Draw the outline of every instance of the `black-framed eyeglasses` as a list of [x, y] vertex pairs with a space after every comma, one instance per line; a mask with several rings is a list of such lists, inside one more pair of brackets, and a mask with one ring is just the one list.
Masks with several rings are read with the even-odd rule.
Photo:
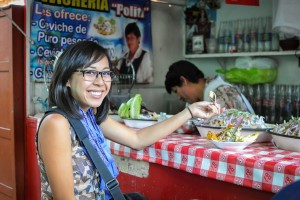
[[83, 75], [84, 80], [87, 81], [93, 82], [94, 81], [98, 78], [99, 74], [100, 74], [102, 79], [104, 80], [102, 81], [108, 82], [112, 82], [114, 75], [115, 75], [113, 71], [103, 71], [89, 70], [85, 70], [81, 69], [83, 70], [75, 70], [75, 72], [81, 72]]

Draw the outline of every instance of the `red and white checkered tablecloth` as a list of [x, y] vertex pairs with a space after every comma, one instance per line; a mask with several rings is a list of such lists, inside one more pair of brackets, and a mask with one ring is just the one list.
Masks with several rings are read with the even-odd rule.
[[239, 151], [229, 151], [216, 148], [211, 142], [205, 139], [201, 139], [198, 135], [189, 135], [173, 134], [142, 150], [137, 151], [114, 142], [107, 140], [113, 154], [117, 155], [159, 164], [171, 167], [198, 175], [215, 179], [239, 185], [269, 192], [275, 193], [288, 184], [300, 179], [300, 152], [287, 151], [278, 149], [271, 143], [254, 143], [243, 150]]

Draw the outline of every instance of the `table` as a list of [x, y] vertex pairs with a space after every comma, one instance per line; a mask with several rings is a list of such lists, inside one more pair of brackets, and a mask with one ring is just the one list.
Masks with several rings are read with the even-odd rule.
[[[172, 134], [154, 144], [142, 150], [138, 151], [129, 148], [114, 142], [107, 140], [113, 154], [121, 157], [130, 158], [150, 163], [150, 173], [152, 168], [162, 168], [165, 170], [174, 170], [173, 175], [184, 173], [183, 177], [188, 176], [201, 180], [203, 185], [206, 182], [217, 181], [220, 187], [228, 187], [228, 182], [233, 188], [238, 187], [237, 191], [252, 191], [250, 193], [260, 192], [262, 199], [268, 199], [285, 186], [295, 181], [300, 179], [300, 153], [277, 149], [271, 142], [261, 143], [254, 143], [241, 151], [231, 151], [218, 149], [209, 141], [201, 138], [197, 135]], [[122, 178], [128, 175], [121, 173]], [[168, 185], [172, 187], [173, 182]], [[252, 195], [250, 199], [255, 199]]]

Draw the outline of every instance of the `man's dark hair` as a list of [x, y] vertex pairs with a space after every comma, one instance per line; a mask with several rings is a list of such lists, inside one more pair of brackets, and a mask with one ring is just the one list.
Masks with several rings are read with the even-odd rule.
[[188, 61], [184, 60], [180, 60], [172, 64], [169, 68], [169, 70], [166, 75], [165, 82], [165, 87], [167, 91], [167, 92], [171, 94], [172, 90], [172, 87], [179, 86], [179, 87], [182, 86], [182, 82], [180, 78], [182, 76], [189, 80], [190, 82], [197, 83], [199, 80], [200, 79], [204, 78], [204, 75], [202, 71], [197, 68], [194, 64]]
[[141, 35], [140, 29], [139, 28], [136, 23], [132, 22], [134, 23], [131, 23], [127, 24], [126, 28], [125, 29], [125, 36], [126, 36], [131, 33], [133, 33], [136, 37], [140, 37]]

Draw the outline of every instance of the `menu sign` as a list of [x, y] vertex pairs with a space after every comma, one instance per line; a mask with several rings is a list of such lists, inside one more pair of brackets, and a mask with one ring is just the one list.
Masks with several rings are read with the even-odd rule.
[[142, 34], [141, 43], [148, 53], [152, 51], [151, 29], [150, 0], [99, 0], [77, 1], [73, 0], [69, 1], [51, 0], [38, 0], [33, 2], [32, 9], [31, 32], [31, 39], [33, 42], [30, 48], [30, 55], [31, 65], [30, 72], [31, 80], [38, 81], [43, 81], [51, 78], [51, 74], [53, 70], [53, 63], [56, 55], [60, 52], [67, 46], [82, 40], [87, 40], [97, 42], [107, 49], [112, 60], [118, 60], [125, 55], [128, 50], [126, 43], [125, 35], [124, 31], [126, 26], [130, 23], [136, 24]]

